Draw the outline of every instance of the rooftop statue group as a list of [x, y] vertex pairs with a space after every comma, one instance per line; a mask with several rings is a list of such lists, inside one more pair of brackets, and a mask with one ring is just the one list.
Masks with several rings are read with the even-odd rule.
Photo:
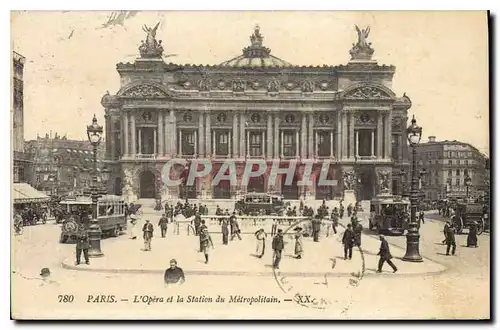
[[352, 60], [371, 60], [372, 54], [373, 56], [374, 51], [371, 47], [371, 43], [366, 41], [370, 32], [370, 28], [369, 26], [364, 29], [360, 29], [356, 24], [355, 26], [358, 36], [358, 43], [354, 44], [350, 52]]
[[142, 41], [141, 45], [139, 48], [140, 53], [142, 58], [161, 58], [164, 50], [162, 44], [162, 40], [156, 41], [156, 33], [160, 23], [158, 22], [153, 28], [147, 27], [145, 24], [143, 27], [143, 31], [147, 33], [146, 42]]

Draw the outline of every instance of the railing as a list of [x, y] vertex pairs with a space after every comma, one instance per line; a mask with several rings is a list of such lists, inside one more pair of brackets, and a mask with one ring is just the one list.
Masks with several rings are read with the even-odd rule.
[[[271, 230], [271, 227], [275, 219], [279, 229], [282, 229], [287, 236], [293, 236], [295, 233], [294, 228], [298, 227], [302, 227], [306, 233], [311, 233], [312, 229], [311, 222], [312, 218], [303, 216], [236, 216], [239, 227], [243, 234], [253, 234], [258, 229], [263, 228], [268, 234]], [[200, 219], [205, 220], [205, 225], [213, 232], [219, 232], [222, 220], [229, 219], [230, 216], [202, 215]], [[174, 233], [179, 236], [181, 231], [181, 225], [186, 231], [188, 236], [195, 234], [195, 229], [192, 223], [195, 217], [194, 216], [180, 221], [174, 221], [175, 229]], [[330, 218], [326, 217], [322, 219], [320, 232], [322, 236], [324, 235], [329, 236], [332, 229], [332, 222]], [[216, 231], [209, 226], [216, 226], [217, 230]]]

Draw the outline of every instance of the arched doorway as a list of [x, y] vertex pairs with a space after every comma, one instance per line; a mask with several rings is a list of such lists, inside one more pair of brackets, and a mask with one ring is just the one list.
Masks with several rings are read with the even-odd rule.
[[286, 175], [282, 175], [281, 178], [281, 193], [285, 199], [299, 200], [299, 188], [297, 184], [298, 180], [299, 182], [297, 175], [294, 175], [294, 176], [290, 185], [286, 185]]
[[140, 198], [155, 198], [156, 193], [155, 180], [155, 174], [150, 171], [145, 171], [140, 174]]
[[265, 192], [264, 176], [261, 176], [257, 177], [253, 177], [249, 178], [249, 180], [247, 188], [247, 192], [254, 192], [261, 193]]
[[371, 200], [375, 195], [376, 178], [375, 173], [373, 169], [363, 169], [358, 171], [359, 179], [357, 188], [358, 192], [358, 200]]
[[116, 179], [115, 177], [114, 188], [114, 194], [119, 196], [122, 195], [122, 182], [121, 178], [117, 177]]

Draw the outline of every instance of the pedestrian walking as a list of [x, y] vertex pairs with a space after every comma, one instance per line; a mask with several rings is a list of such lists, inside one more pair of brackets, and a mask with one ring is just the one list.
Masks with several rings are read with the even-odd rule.
[[419, 215], [419, 221], [422, 223], [420, 224], [425, 224], [424, 218], [424, 214], [423, 210], [420, 210]]
[[199, 212], [197, 212], [193, 221], [194, 222], [195, 234], [197, 236], [199, 236], [200, 232], [200, 228], [202, 220], [200, 215]]
[[272, 236], [274, 237], [277, 233], [278, 223], [277, 219], [273, 218], [272, 220], [271, 235]]
[[164, 238], [166, 237], [168, 224], [168, 219], [166, 215], [164, 214], [163, 214], [160, 219], [158, 223], [159, 228], [160, 226], [161, 233], [161, 237]]
[[450, 252], [450, 247], [451, 249], [451, 254], [454, 255], [455, 255], [456, 250], [455, 231], [454, 225], [453, 223], [448, 227], [446, 237], [446, 246], [447, 244], [446, 255], [448, 256]]
[[361, 247], [361, 236], [363, 227], [362, 226], [358, 221], [357, 217], [355, 216], [353, 216], [352, 220], [352, 224], [354, 235], [354, 246]]
[[203, 228], [200, 234], [201, 250], [202, 253], [204, 253], [205, 259], [205, 264], [208, 264], [209, 260], [209, 252], [210, 246], [213, 250], [214, 246], [214, 245], [210, 235], [209, 236], [208, 230], [207, 228]]
[[205, 223], [205, 220], [201, 220], [199, 230], [199, 252], [202, 252], [203, 249], [202, 242], [201, 232], [205, 230], [206, 229], [208, 233], [208, 229]]
[[283, 234], [282, 229], [278, 229], [277, 235], [275, 235], [272, 242], [273, 254], [273, 268], [275, 269], [279, 269], [279, 265], [281, 260], [282, 254], [283, 248], [284, 250], [284, 245]]
[[337, 230], [336, 229], [338, 225], [339, 213], [337, 207], [335, 207], [332, 212], [331, 215], [332, 224], [332, 228], [334, 232], [334, 234], [337, 234]]
[[446, 244], [447, 238], [448, 230], [451, 224], [450, 220], [449, 222], [448, 220], [445, 224], [443, 231], [444, 236], [444, 240], [442, 242], [443, 245]]
[[239, 240], [242, 240], [241, 235], [240, 236], [241, 231], [239, 227], [239, 224], [235, 215], [233, 214], [235, 216], [231, 216], [230, 220], [231, 232], [231, 241], [237, 236]]
[[295, 236], [295, 250], [294, 248], [295, 258], [298, 259], [302, 259], [303, 251], [303, 243], [302, 239], [303, 235], [302, 228], [300, 227], [298, 227], [294, 229], [296, 233], [295, 232], [294, 238]]
[[85, 262], [88, 266], [89, 264], [89, 256], [88, 252], [89, 248], [89, 239], [87, 231], [87, 230], [84, 225], [80, 226], [77, 234], [76, 251], [76, 260], [75, 265], [79, 265], [81, 260], [81, 255], [83, 251]]
[[319, 237], [321, 226], [321, 219], [319, 213], [312, 221], [312, 227], [313, 241], [315, 242], [319, 242]]
[[151, 245], [153, 234], [154, 229], [153, 224], [151, 224], [149, 219], [144, 220], [146, 221], [143, 227], [142, 232], [143, 230], [144, 246], [144, 251], [151, 251]]
[[467, 239], [467, 247], [473, 247], [477, 248], [478, 246], [477, 241], [478, 243], [477, 231], [478, 233], [477, 222], [474, 222], [470, 225], [469, 230], [469, 231]]
[[352, 258], [352, 252], [354, 244], [354, 233], [352, 229], [352, 225], [347, 223], [347, 227], [343, 235], [342, 239], [342, 243], [344, 247], [344, 260], [348, 260], [347, 259], [351, 260]]
[[229, 220], [224, 218], [221, 224], [222, 240], [222, 244], [224, 245], [228, 245], [229, 230], [228, 225], [229, 227]]
[[376, 272], [381, 273], [384, 262], [387, 262], [391, 268], [392, 268], [394, 273], [396, 273], [398, 269], [397, 268], [391, 260], [392, 256], [390, 252], [389, 244], [386, 240], [384, 234], [379, 236], [381, 243], [378, 255], [380, 256], [378, 264], [378, 268]]
[[351, 217], [353, 209], [353, 208], [352, 204], [349, 204], [347, 208], [347, 213], [348, 217]]
[[262, 258], [265, 252], [265, 241], [267, 236], [263, 228], [262, 228], [255, 232], [255, 236], [257, 240], [256, 253], [258, 257], [258, 258]]

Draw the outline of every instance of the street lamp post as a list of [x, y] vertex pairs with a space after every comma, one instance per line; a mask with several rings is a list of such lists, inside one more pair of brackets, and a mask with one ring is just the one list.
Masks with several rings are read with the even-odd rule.
[[402, 260], [412, 262], [422, 262], [423, 260], [419, 252], [419, 240], [420, 238], [416, 216], [416, 212], [418, 200], [418, 186], [416, 170], [417, 165], [416, 162], [416, 148], [421, 139], [422, 133], [422, 128], [417, 125], [415, 116], [413, 116], [411, 124], [407, 129], [408, 140], [412, 149], [411, 187], [410, 195], [411, 211], [408, 232], [406, 236], [407, 242], [406, 253]]
[[103, 127], [98, 125], [95, 113], [92, 120], [92, 124], [87, 126], [87, 136], [93, 148], [93, 169], [91, 185], [90, 189], [92, 202], [92, 217], [91, 224], [89, 228], [89, 241], [90, 245], [89, 252], [89, 257], [101, 257], [104, 255], [101, 250], [100, 246], [102, 233], [97, 217], [98, 213], [97, 205], [100, 193], [97, 181], [97, 148], [100, 143], [102, 137]]
[[468, 202], [469, 196], [469, 188], [471, 184], [472, 181], [469, 175], [468, 174], [465, 178], [464, 183], [466, 187], [466, 199]]

